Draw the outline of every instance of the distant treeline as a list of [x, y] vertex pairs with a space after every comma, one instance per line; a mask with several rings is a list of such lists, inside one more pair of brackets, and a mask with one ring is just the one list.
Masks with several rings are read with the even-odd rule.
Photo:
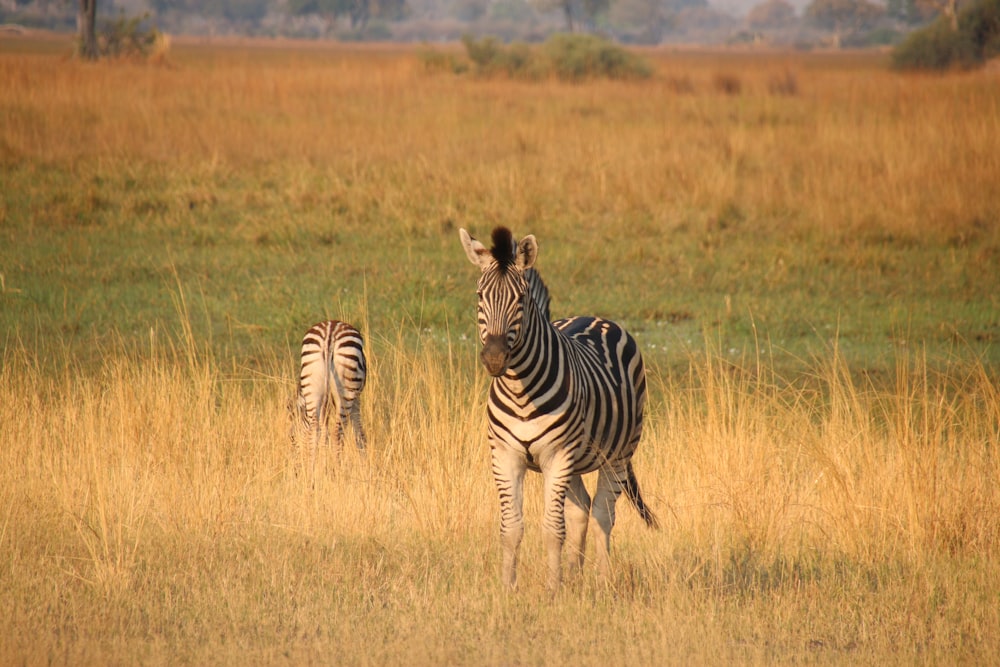
[[[626, 44], [696, 43], [707, 44], [744, 43], [812, 48], [818, 46], [859, 47], [899, 43], [913, 28], [925, 25], [950, 8], [948, 4], [922, 0], [813, 0], [800, 11], [787, 0], [748, 0], [748, 10], [742, 17], [720, 10], [706, 0], [119, 0], [97, 0], [99, 22], [104, 24], [127, 19], [141, 18], [147, 28], [173, 34], [212, 36], [231, 35], [357, 41], [458, 42], [465, 35], [494, 37], [503, 42], [541, 43], [555, 33], [588, 33]], [[0, 0], [0, 23], [72, 32], [76, 26], [76, 3], [47, 0]]]

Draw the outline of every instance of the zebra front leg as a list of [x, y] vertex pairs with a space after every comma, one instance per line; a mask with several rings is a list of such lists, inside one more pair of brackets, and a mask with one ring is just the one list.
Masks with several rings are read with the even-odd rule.
[[559, 589], [561, 582], [561, 553], [566, 536], [565, 505], [567, 490], [571, 480], [568, 463], [560, 456], [543, 467], [544, 485], [544, 498], [543, 537], [547, 552], [548, 569], [547, 588], [554, 593]]
[[599, 572], [606, 580], [610, 578], [610, 539], [616, 516], [616, 503], [623, 487], [623, 483], [615, 472], [601, 468], [598, 477], [597, 486], [592, 505], [592, 515], [600, 531], [596, 544], [597, 563]]
[[523, 482], [526, 469], [526, 463], [523, 456], [519, 456], [502, 449], [503, 445], [494, 443], [492, 450], [492, 470], [500, 502], [500, 528], [502, 551], [502, 568], [501, 575], [503, 584], [509, 589], [516, 588], [518, 553], [524, 530], [523, 521]]
[[570, 559], [571, 569], [576, 570], [582, 569], [585, 558], [586, 539], [591, 510], [591, 499], [580, 475], [576, 475], [571, 478], [566, 496], [565, 513], [566, 534], [570, 547]]

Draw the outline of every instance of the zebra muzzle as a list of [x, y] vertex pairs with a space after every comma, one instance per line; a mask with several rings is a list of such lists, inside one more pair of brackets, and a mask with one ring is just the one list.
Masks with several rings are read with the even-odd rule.
[[501, 375], [506, 371], [509, 359], [509, 351], [506, 342], [506, 336], [501, 336], [487, 335], [483, 348], [480, 355], [482, 362], [488, 373], [495, 377]]

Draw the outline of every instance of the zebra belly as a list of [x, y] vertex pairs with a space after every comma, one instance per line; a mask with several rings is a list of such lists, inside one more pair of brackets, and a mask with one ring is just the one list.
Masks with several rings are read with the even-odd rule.
[[552, 459], [558, 451], [572, 449], [572, 474], [585, 474], [597, 470], [606, 459], [599, 452], [581, 444], [588, 438], [575, 434], [568, 437], [566, 433], [557, 427], [549, 428], [559, 421], [560, 415], [546, 414], [530, 420], [514, 420], [505, 422], [502, 428], [494, 430], [496, 438], [495, 446], [500, 446], [525, 460], [528, 469], [537, 472], [541, 471], [542, 462]]

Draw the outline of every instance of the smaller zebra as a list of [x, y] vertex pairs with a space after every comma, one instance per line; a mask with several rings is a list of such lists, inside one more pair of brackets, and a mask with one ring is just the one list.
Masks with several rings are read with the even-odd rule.
[[329, 422], [331, 412], [336, 414], [336, 424], [333, 433], [333, 449], [338, 460], [342, 450], [342, 441], [346, 422], [350, 417], [359, 451], [365, 450], [366, 440], [361, 421], [358, 398], [366, 383], [366, 361], [361, 333], [350, 324], [335, 319], [314, 324], [305, 334], [302, 341], [300, 378], [292, 418], [291, 439], [294, 446], [301, 449], [308, 441], [311, 471], [315, 475], [318, 447], [328, 443], [330, 437]]

